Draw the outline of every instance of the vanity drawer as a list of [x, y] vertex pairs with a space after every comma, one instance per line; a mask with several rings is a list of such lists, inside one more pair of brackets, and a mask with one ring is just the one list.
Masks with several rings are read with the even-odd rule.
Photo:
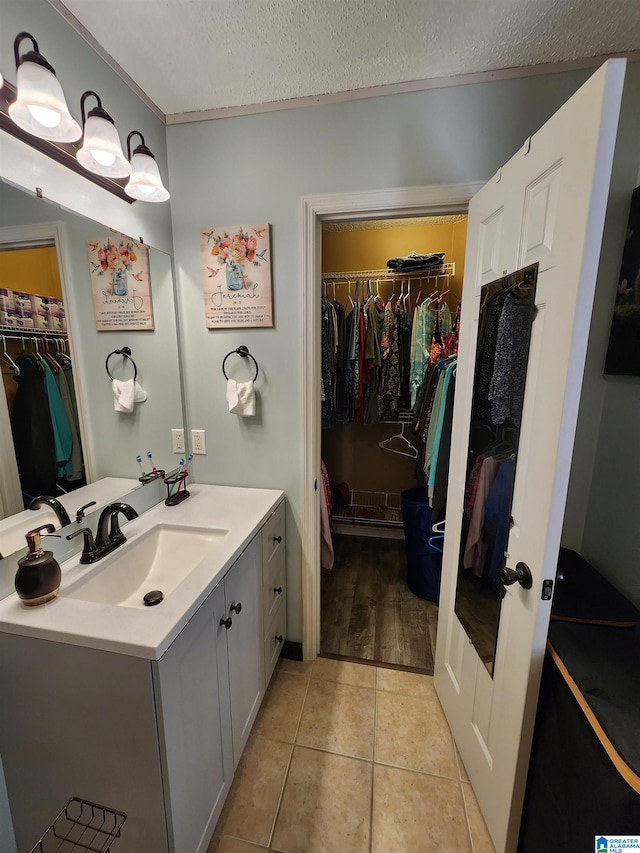
[[263, 553], [263, 567], [266, 569], [275, 556], [280, 553], [284, 554], [285, 548], [285, 504], [284, 500], [266, 522], [262, 531]]
[[263, 590], [264, 614], [264, 626], [269, 625], [273, 618], [274, 614], [280, 603], [286, 596], [286, 564], [283, 552], [278, 558], [273, 560], [266, 570]]
[[286, 596], [283, 594], [275, 613], [269, 629], [266, 633], [264, 643], [265, 684], [268, 685], [277, 661], [283, 647], [286, 636]]

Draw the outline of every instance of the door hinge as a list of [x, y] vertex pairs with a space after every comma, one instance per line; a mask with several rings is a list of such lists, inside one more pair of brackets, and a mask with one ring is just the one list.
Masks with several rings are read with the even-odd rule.
[[317, 493], [318, 487], [318, 483], [317, 478], [314, 483], [314, 491], [316, 491]]
[[543, 580], [541, 598], [543, 600], [551, 600], [552, 596], [553, 584], [553, 580]]

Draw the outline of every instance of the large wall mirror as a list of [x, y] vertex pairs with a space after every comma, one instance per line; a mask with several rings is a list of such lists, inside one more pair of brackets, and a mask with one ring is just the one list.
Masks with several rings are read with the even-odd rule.
[[[4, 383], [0, 399], [0, 446], [3, 463], [1, 519], [23, 510], [34, 490], [55, 494], [106, 478], [126, 478], [125, 492], [141, 487], [136, 479], [152, 465], [169, 470], [179, 461], [171, 448], [171, 428], [185, 428], [172, 257], [152, 247], [148, 251], [154, 325], [153, 330], [96, 330], [87, 243], [108, 239], [117, 244], [130, 239], [93, 220], [72, 213], [51, 202], [0, 180], [0, 289], [36, 294], [47, 297], [57, 285], [64, 304], [66, 322], [41, 333], [30, 323], [23, 327], [0, 322], [0, 358]], [[78, 452], [67, 470], [55, 472], [54, 482], [41, 478], [38, 430], [31, 430], [29, 441], [33, 443], [33, 463], [23, 461], [31, 456], [20, 447], [17, 462], [15, 441], [24, 431], [24, 424], [13, 422], [16, 388], [12, 361], [28, 370], [32, 355], [47, 357], [69, 369], [70, 405], [77, 411]], [[144, 402], [135, 403], [131, 412], [117, 411], [112, 380], [125, 382], [134, 376], [131, 360], [117, 355], [109, 360], [110, 378], [104, 365], [108, 354], [129, 346], [137, 371], [137, 381], [147, 395]], [[0, 548], [6, 558], [13, 548], [6, 537]], [[37, 405], [29, 419], [37, 421]], [[146, 457], [149, 451], [154, 455], [150, 463]], [[24, 405], [18, 416], [25, 418]], [[103, 503], [116, 497], [111, 494]]]
[[482, 287], [474, 379], [464, 509], [456, 593], [455, 612], [484, 664], [492, 675], [504, 584], [515, 581], [514, 574], [505, 573], [506, 552], [511, 521], [511, 511], [532, 324], [535, 312], [535, 293], [538, 268], [535, 264]]

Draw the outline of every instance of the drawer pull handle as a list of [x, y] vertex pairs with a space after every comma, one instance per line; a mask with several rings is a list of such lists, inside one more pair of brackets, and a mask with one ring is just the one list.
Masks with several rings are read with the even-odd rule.
[[273, 537], [273, 541], [278, 543], [279, 545], [282, 541], [282, 536], [280, 535], [276, 537], [276, 536]]
[[240, 603], [239, 601], [236, 605], [235, 603], [231, 605], [230, 609], [232, 612], [236, 611], [236, 614], [240, 614], [242, 609], [241, 601]]
[[226, 619], [222, 618], [220, 620], [220, 626], [224, 626], [228, 631], [232, 625], [232, 621], [231, 617], [227, 617]]
[[276, 635], [275, 639], [278, 643], [282, 644], [284, 639], [282, 634], [278, 635]]
[[282, 586], [279, 586], [273, 590], [275, 594], [281, 595], [283, 590]]

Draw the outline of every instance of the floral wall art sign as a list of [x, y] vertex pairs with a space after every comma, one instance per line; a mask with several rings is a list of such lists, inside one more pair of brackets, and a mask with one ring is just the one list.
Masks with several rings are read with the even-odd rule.
[[122, 235], [114, 235], [87, 242], [96, 330], [100, 331], [123, 330], [154, 330], [154, 323], [147, 247]]
[[200, 233], [200, 247], [206, 328], [273, 327], [269, 224], [204, 229]]

